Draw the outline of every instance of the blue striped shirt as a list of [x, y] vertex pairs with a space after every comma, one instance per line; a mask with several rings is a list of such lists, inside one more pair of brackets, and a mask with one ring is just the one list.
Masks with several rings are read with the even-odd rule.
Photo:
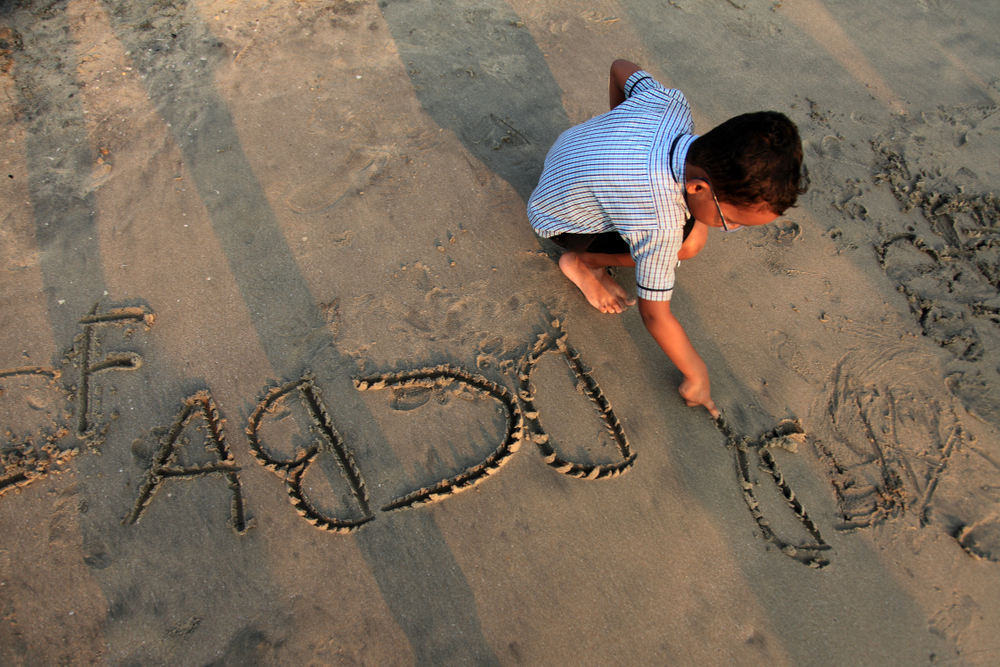
[[674, 270], [683, 238], [683, 228], [689, 213], [683, 194], [684, 163], [689, 148], [695, 137], [689, 104], [679, 90], [665, 89], [646, 72], [640, 70], [630, 76], [623, 87], [627, 100], [611, 111], [564, 131], [548, 153], [540, 181], [528, 203], [528, 217], [533, 228], [543, 239], [563, 233], [592, 234], [616, 231], [627, 241], [636, 264], [637, 295], [650, 301], [669, 301], [674, 284]]

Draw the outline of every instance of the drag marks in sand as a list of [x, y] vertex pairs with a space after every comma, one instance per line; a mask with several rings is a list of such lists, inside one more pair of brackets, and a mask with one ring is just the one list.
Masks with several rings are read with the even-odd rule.
[[[527, 440], [536, 443], [546, 463], [562, 474], [591, 480], [616, 476], [626, 471], [636, 459], [614, 410], [556, 320], [551, 323], [558, 335], [539, 334], [533, 348], [519, 361], [517, 392], [459, 366], [441, 365], [356, 378], [355, 389], [366, 392], [391, 391], [388, 406], [405, 420], [433, 419], [431, 434], [439, 432], [444, 413], [427, 412], [426, 404], [441, 405], [456, 397], [461, 403], [495, 402], [501, 418], [496, 440], [482, 456], [472, 447], [473, 463], [455, 466], [436, 481], [402, 493], [380, 506], [383, 512], [416, 507], [471, 489], [496, 473]], [[2, 455], [1, 493], [45, 477], [78, 453], [80, 448], [60, 448], [58, 440], [74, 435], [97, 454], [112, 425], [98, 413], [104, 388], [93, 377], [108, 370], [137, 370], [144, 361], [136, 351], [103, 351], [102, 332], [112, 325], [128, 341], [138, 328], [151, 329], [155, 318], [147, 307], [119, 307], [100, 312], [97, 305], [79, 322], [84, 328], [65, 358], [80, 371], [77, 385], [60, 386], [61, 373], [55, 369], [28, 367], [0, 370], [0, 406], [8, 429]], [[291, 504], [300, 515], [316, 528], [341, 534], [355, 530], [376, 518], [364, 479], [351, 447], [341, 437], [313, 374], [307, 372], [301, 378], [265, 390], [245, 428], [252, 457], [282, 480]], [[169, 427], [152, 429], [152, 437], [136, 440], [131, 449], [137, 462], [149, 461], [136, 501], [122, 523], [138, 523], [165, 482], [223, 476], [231, 495], [231, 527], [241, 535], [251, 526], [235, 460], [225, 435], [225, 422], [208, 388], [182, 399], [180, 410]], [[542, 357], [550, 352], [564, 359], [580, 391], [594, 409], [616, 452], [611, 462], [595, 462], [582, 445], [572, 457], [559, 451], [564, 446], [553, 441], [543, 427], [535, 401], [539, 392], [532, 380]], [[19, 424], [24, 405], [44, 411], [45, 419]], [[61, 415], [53, 413], [61, 402], [76, 408]], [[477, 420], [481, 415], [462, 413], [461, 424]], [[340, 475], [329, 475], [329, 461], [335, 462]], [[487, 440], [492, 436], [487, 424], [479, 424]], [[420, 433], [416, 423], [408, 425], [407, 433]], [[31, 437], [40, 437], [46, 443], [36, 448]], [[427, 473], [440, 472], [440, 465]]]
[[996, 156], [1000, 115], [996, 104], [943, 108], [905, 118], [871, 143], [875, 154], [875, 184], [887, 183], [904, 211], [919, 210], [923, 221], [908, 215], [903, 224], [893, 220], [879, 222], [881, 241], [875, 248], [886, 275], [898, 285], [924, 334], [956, 359], [948, 378], [949, 387], [971, 413], [992, 424], [1000, 424], [1000, 387], [995, 378], [1000, 359], [1000, 200], [995, 189], [1000, 177]]
[[153, 326], [154, 314], [144, 307], [131, 307], [115, 308], [103, 313], [98, 313], [98, 307], [96, 303], [90, 313], [78, 322], [84, 325], [84, 332], [75, 338], [72, 356], [77, 356], [80, 376], [79, 385], [76, 390], [77, 404], [77, 437], [96, 448], [101, 444], [103, 434], [99, 432], [98, 425], [92, 419], [91, 402], [93, 397], [92, 378], [95, 374], [111, 370], [134, 370], [142, 366], [142, 359], [138, 354], [131, 352], [111, 352], [97, 360], [99, 348], [98, 330], [109, 325], [125, 326], [124, 336], [129, 339], [135, 330], [131, 325], [142, 324], [147, 331]]
[[[945, 390], [936, 360], [915, 344], [908, 345], [875, 340], [867, 350], [850, 353], [840, 360], [830, 376], [825, 393], [818, 400], [813, 412], [820, 416], [815, 444], [821, 458], [827, 463], [842, 521], [838, 528], [844, 531], [870, 527], [911, 514], [920, 527], [933, 523], [939, 525], [969, 553], [980, 558], [1000, 561], [1000, 538], [995, 511], [996, 501], [988, 500], [996, 488], [997, 469], [990, 459], [976, 452], [975, 440], [964, 428]], [[942, 498], [941, 487], [949, 482], [947, 472], [959, 465], [957, 486], [952, 482]], [[899, 378], [898, 368], [910, 368], [909, 375]], [[968, 502], [975, 495], [980, 501]]]
[[[637, 460], [615, 411], [557, 319], [517, 361], [501, 365], [515, 390], [453, 364], [367, 375], [354, 380], [355, 390], [369, 393], [388, 392], [386, 404], [398, 431], [409, 436], [403, 446], [425, 450], [424, 468], [410, 479], [388, 480], [396, 487], [378, 511], [389, 512], [436, 502], [477, 486], [499, 471], [526, 441], [535, 443], [545, 463], [564, 475], [590, 480], [614, 477], [626, 471]], [[956, 419], [941, 407], [921, 413], [919, 406], [934, 399], [927, 391], [902, 396], [898, 390], [855, 386], [862, 369], [847, 361], [841, 363], [825, 405], [835, 430], [815, 446], [830, 463], [846, 526], [869, 525], [914, 504], [925, 515], [948, 458], [962, 434]], [[101, 387], [92, 379], [104, 371], [137, 369], [142, 356], [130, 351], [102, 352], [102, 332], [114, 329], [127, 340], [140, 327], [151, 328], [155, 317], [146, 307], [120, 307], [99, 311], [96, 307], [79, 322], [84, 328], [66, 359], [74, 361], [80, 377], [76, 386], [59, 387], [60, 372], [31, 366], [0, 371], [0, 404], [9, 410], [0, 492], [24, 486], [53, 472], [78, 453], [78, 448], [59, 447], [58, 439], [72, 434], [95, 450], [112, 426], [98, 415]], [[307, 371], [301, 378], [265, 389], [245, 427], [251, 455], [283, 482], [289, 501], [300, 516], [318, 529], [338, 533], [355, 531], [379, 516], [351, 444], [342, 437], [314, 375]], [[185, 397], [173, 423], [132, 445], [138, 464], [148, 463], [138, 495], [123, 523], [138, 523], [165, 483], [214, 476], [223, 478], [231, 495], [231, 526], [240, 535], [250, 527], [238, 468], [225, 434], [225, 422], [208, 388]], [[756, 438], [743, 437], [721, 420], [717, 424], [735, 455], [736, 471], [743, 498], [763, 537], [789, 557], [812, 568], [828, 565], [827, 544], [783, 474], [772, 448], [792, 449], [806, 438], [798, 421], [783, 421], [772, 431]], [[10, 421], [22, 405], [46, 409], [46, 424], [16, 424]], [[480, 428], [480, 436], [470, 431], [449, 444], [434, 445], [448, 422]], [[582, 396], [561, 414], [548, 408], [548, 394], [569, 391]], [[921, 432], [935, 434], [913, 458], [926, 464], [922, 470], [900, 455]], [[574, 441], [575, 425], [594, 419], [601, 425], [586, 442]], [[52, 411], [63, 400], [78, 412], [60, 417]], [[434, 451], [442, 446], [453, 448], [450, 464]], [[930, 425], [917, 417], [938, 414], [946, 415]], [[39, 436], [46, 442], [36, 449], [30, 437]], [[881, 364], [897, 361], [880, 353]], [[883, 412], [891, 422], [877, 421]], [[904, 496], [907, 481], [914, 490]], [[880, 434], [893, 434], [891, 444]]]
[[[9, 490], [26, 486], [37, 480], [45, 477], [77, 454], [79, 448], [61, 449], [56, 441], [68, 433], [64, 419], [52, 414], [59, 411], [58, 403], [66, 397], [58, 385], [59, 373], [54, 368], [22, 367], [0, 371], [0, 412], [4, 425], [3, 441], [0, 445], [0, 496]], [[27, 405], [31, 410], [13, 410], [15, 405]], [[35, 436], [44, 442], [36, 447]]]
[[[580, 362], [578, 352], [567, 343], [567, 336], [556, 319], [552, 324], [559, 334], [557, 338], [545, 333], [539, 334], [533, 348], [520, 362], [517, 372], [519, 381], [516, 397], [505, 387], [458, 367], [445, 365], [397, 373], [387, 373], [356, 380], [356, 387], [362, 391], [387, 389], [400, 390], [433, 390], [438, 392], [467, 393], [476, 398], [489, 398], [497, 402], [501, 408], [504, 423], [499, 442], [484, 459], [441, 481], [406, 494], [386, 504], [382, 509], [388, 511], [431, 503], [474, 487], [498, 471], [520, 448], [523, 442], [530, 440], [536, 444], [545, 462], [562, 474], [591, 480], [616, 476], [626, 471], [637, 456], [631, 452], [627, 438], [611, 406], [591, 374]], [[532, 382], [532, 376], [541, 357], [549, 352], [561, 355], [578, 382], [579, 391], [586, 396], [616, 447], [621, 460], [605, 464], [591, 462], [586, 455], [575, 461], [558, 451], [559, 444], [554, 442], [542, 426], [538, 411], [534, 404], [538, 390]], [[397, 409], [408, 409], [400, 405], [396, 396]]]
[[[424, 450], [423, 468], [409, 479], [390, 480], [395, 489], [376, 511], [352, 445], [343, 439], [315, 377], [312, 373], [265, 390], [245, 427], [251, 455], [281, 480], [296, 512], [317, 529], [338, 533], [354, 532], [383, 513], [433, 503], [477, 486], [499, 471], [526, 441], [535, 443], [545, 463], [564, 475], [591, 480], [616, 477], [637, 460], [615, 411], [557, 319], [519, 359], [501, 365], [514, 389], [458, 366], [446, 364], [368, 375], [354, 380], [356, 391], [388, 393], [386, 404], [397, 431], [408, 435], [402, 446]], [[876, 379], [880, 365], [914, 361], [880, 351], [869, 361], [850, 355], [838, 365], [822, 406], [831, 428], [814, 445], [831, 469], [845, 528], [868, 526], [912, 508], [926, 522], [938, 483], [963, 435], [953, 411], [936, 401], [931, 386], [880, 387]], [[67, 356], [80, 373], [77, 385], [60, 386], [61, 374], [54, 369], [27, 367], [0, 371], [0, 403], [7, 423], [0, 491], [19, 488], [62, 468], [80, 449], [60, 446], [58, 440], [72, 434], [96, 452], [112, 424], [99, 414], [102, 385], [93, 379], [104, 371], [139, 369], [143, 357], [131, 350], [102, 351], [106, 332], [127, 340], [140, 328], [150, 329], [155, 318], [146, 307], [116, 307], [100, 311], [96, 306], [79, 323], [84, 327]], [[164, 483], [215, 476], [223, 478], [231, 495], [231, 526], [242, 535], [250, 526], [238, 468], [225, 435], [225, 422], [208, 388], [185, 397], [173, 423], [132, 445], [136, 461], [148, 463], [139, 493], [124, 523], [138, 523]], [[743, 437], [721, 420], [717, 424], [734, 451], [738, 483], [747, 506], [764, 538], [792, 559], [814, 568], [828, 565], [827, 544], [778, 466], [773, 447], [794, 448], [805, 436], [799, 422], [786, 420], [759, 438]], [[560, 412], [548, 409], [549, 395], [569, 391], [582, 397]], [[449, 422], [472, 427], [457, 440], [435, 445]], [[575, 426], [594, 419], [601, 425], [585, 437]], [[452, 447], [452, 462], [445, 462], [434, 449]], [[992, 553], [978, 532], [967, 539]], [[924, 383], [932, 375], [913, 366]], [[26, 412], [34, 422], [16, 423]], [[35, 448], [32, 436], [45, 441]], [[34, 411], [14, 410], [27, 404]], [[70, 406], [60, 415], [61, 401]]]
[[827, 136], [806, 143], [817, 159], [810, 166], [829, 173], [820, 180], [844, 184], [827, 192], [833, 207], [845, 217], [844, 226], [828, 230], [841, 252], [870, 250], [912, 314], [916, 336], [892, 334], [884, 327], [847, 326], [859, 336], [858, 349], [847, 352], [834, 367], [814, 404], [810, 426], [820, 458], [826, 462], [838, 503], [841, 530], [862, 529], [905, 517], [918, 527], [934, 524], [953, 537], [970, 555], [1000, 561], [1000, 466], [992, 438], [976, 438], [984, 430], [1000, 426], [1000, 200], [997, 190], [1000, 179], [997, 158], [1000, 117], [996, 103], [976, 103], [893, 116], [888, 123], [852, 116], [852, 123], [834, 128], [827, 116], [815, 130]]
[[3, 440], [0, 447], [0, 495], [10, 489], [24, 487], [59, 470], [80, 451], [77, 445], [68, 446], [62, 441], [72, 433], [94, 451], [98, 450], [110, 425], [99, 413], [101, 388], [93, 382], [94, 376], [112, 370], [134, 370], [142, 365], [142, 356], [130, 351], [113, 351], [102, 354], [101, 332], [111, 328], [129, 339], [140, 325], [147, 330], [153, 325], [154, 315], [144, 306], [114, 308], [101, 313], [96, 304], [88, 315], [78, 321], [84, 331], [75, 338], [73, 348], [64, 356], [64, 363], [74, 362], [80, 374], [76, 385], [62, 386], [62, 373], [59, 369], [43, 367], [23, 367], [0, 370], [0, 415], [4, 427]]
[[[246, 430], [252, 454], [265, 467], [283, 479], [290, 501], [300, 515], [317, 528], [338, 533], [345, 533], [356, 529], [374, 518], [370, 510], [368, 493], [360, 471], [355, 463], [354, 458], [335, 427], [313, 376], [308, 373], [300, 379], [272, 389], [259, 404], [251, 416]], [[303, 490], [303, 478], [322, 453], [333, 454], [356, 505], [351, 517], [336, 517], [318, 507]], [[267, 438], [269, 445], [265, 445], [264, 436], [269, 433], [274, 435]], [[281, 428], [282, 422], [293, 429]]]
[[[597, 383], [580, 362], [580, 355], [567, 341], [567, 334], [560, 329], [558, 319], [551, 324], [562, 334], [555, 338], [543, 333], [539, 335], [534, 346], [524, 359], [518, 372], [519, 387], [518, 396], [524, 407], [524, 414], [531, 438], [537, 445], [546, 463], [562, 474], [587, 479], [597, 479], [616, 476], [626, 471], [635, 460], [636, 454], [632, 452], [621, 424]], [[552, 440], [543, 428], [535, 404], [537, 389], [530, 379], [541, 358], [547, 353], [557, 353], [561, 355], [575, 378], [577, 391], [585, 395], [593, 405], [605, 427], [608, 435], [616, 446], [621, 459], [615, 462], [603, 464], [571, 461], [557, 451]]]
[[[557, 319], [519, 358], [498, 366], [514, 389], [458, 366], [447, 364], [367, 375], [354, 380], [355, 389], [367, 393], [388, 392], [386, 404], [396, 431], [408, 436], [401, 446], [424, 452], [422, 468], [406, 479], [387, 480], [390, 495], [375, 508], [352, 445], [342, 437], [314, 374], [265, 389], [245, 427], [251, 455], [282, 481], [291, 504], [301, 517], [320, 530], [346, 534], [389, 512], [436, 502], [477, 486], [499, 471], [526, 441], [535, 443], [545, 463], [564, 475], [590, 480], [614, 477], [625, 472], [637, 460], [615, 411]], [[901, 346], [894, 354], [878, 348], [870, 358], [849, 354], [837, 367], [820, 404], [825, 419], [813, 441], [829, 466], [845, 529], [868, 526], [912, 510], [924, 524], [931, 518], [935, 493], [953, 452], [962, 445], [964, 434], [954, 412], [933, 392], [933, 373]], [[25, 367], [0, 371], [0, 405], [6, 425], [0, 492], [19, 488], [62, 469], [80, 450], [60, 443], [72, 435], [96, 453], [113, 423], [99, 414], [103, 386], [94, 378], [109, 370], [136, 370], [143, 362], [138, 352], [119, 349], [105, 351], [107, 333], [128, 341], [136, 331], [153, 327], [154, 315], [147, 307], [115, 307], [100, 311], [96, 306], [79, 322], [84, 328], [66, 357], [80, 373], [77, 385], [61, 384], [62, 374], [53, 368]], [[135, 459], [146, 468], [143, 482], [125, 524], [139, 522], [164, 483], [212, 476], [224, 478], [230, 495], [231, 526], [242, 535], [250, 526], [238, 468], [225, 434], [225, 422], [208, 388], [185, 397], [173, 422], [132, 445]], [[775, 447], [793, 450], [806, 437], [799, 422], [786, 420], [761, 437], [743, 437], [721, 419], [717, 425], [734, 451], [738, 483], [747, 506], [764, 538], [792, 559], [814, 568], [828, 565], [827, 544], [780, 469]], [[990, 558], [994, 551], [974, 516], [952, 532]], [[914, 381], [903, 387], [879, 384], [880, 368], [901, 363], [914, 367]], [[559, 411], [548, 409], [549, 395], [569, 391], [584, 398]], [[470, 427], [455, 440], [439, 439], [449, 423]], [[588, 422], [601, 425], [583, 437], [575, 426]], [[452, 448], [450, 463], [435, 450]]]
[[[770, 449], [776, 447], [797, 451], [797, 444], [805, 440], [804, 432], [798, 420], [783, 420], [771, 431], [758, 438], [741, 437], [726, 421], [722, 416], [716, 421], [718, 429], [727, 437], [729, 446], [735, 452], [736, 466], [743, 498], [764, 538], [778, 548], [786, 556], [812, 568], [821, 568], [829, 565], [830, 560], [820, 554], [830, 548], [782, 473]], [[794, 519], [805, 532], [807, 541], [796, 540], [779, 529], [777, 524], [781, 523], [783, 528], [795, 529], [779, 519], [780, 505], [768, 497], [771, 483], [791, 512]], [[766, 474], [765, 484], [758, 480], [755, 468]], [[751, 463], [754, 457], [760, 462], [756, 466]], [[765, 509], [774, 510], [765, 516]]]
[[[406, 391], [422, 389], [453, 393], [468, 392], [473, 400], [489, 397], [501, 405], [504, 418], [502, 441], [485, 459], [454, 476], [404, 495], [383, 506], [383, 511], [420, 506], [472, 488], [498, 471], [520, 448], [524, 431], [524, 424], [519, 406], [507, 389], [479, 375], [470, 373], [461, 368], [445, 365], [406, 372], [380, 375], [354, 381], [358, 391], [389, 389]], [[410, 405], [400, 405], [399, 400], [402, 396], [396, 395], [396, 409], [408, 409]]]
[[[883, 346], [868, 354], [850, 354], [839, 362], [832, 373], [822, 409], [830, 432], [817, 447], [829, 464], [845, 529], [868, 527], [910, 511], [916, 512], [922, 526], [925, 522], [936, 488], [952, 454], [964, 436], [962, 427], [949, 401], [936, 389], [941, 380], [927, 359], [904, 346]], [[912, 368], [906, 382], [890, 381], [886, 371], [901, 366]]]
[[[237, 467], [225, 439], [224, 422], [209, 392], [201, 391], [183, 401], [181, 409], [176, 419], [166, 434], [160, 441], [160, 447], [154, 457], [133, 509], [125, 519], [125, 523], [134, 523], [140, 519], [143, 511], [151, 501], [154, 494], [164, 481], [171, 479], [191, 479], [210, 474], [223, 474], [232, 493], [232, 527], [242, 535], [248, 528]], [[211, 456], [207, 461], [198, 455], [200, 449]]]
[[[916, 340], [908, 342], [873, 334], [866, 348], [848, 353], [836, 364], [812, 411], [816, 418], [812, 440], [821, 460], [825, 461], [841, 515], [838, 530], [851, 531], [910, 516], [916, 528], [933, 524], [944, 530], [971, 556], [1000, 562], [1000, 522], [997, 517], [1000, 465], [980, 447], [974, 434], [963, 424], [943, 380], [948, 370]], [[900, 368], [909, 369], [905, 376], [898, 373]]]
[[[438, 404], [448, 401], [448, 395], [461, 396], [467, 401], [492, 400], [498, 404], [504, 420], [499, 442], [479, 461], [432, 484], [402, 494], [380, 507], [383, 513], [435, 502], [472, 488], [496, 473], [528, 438], [537, 444], [546, 463], [565, 475], [593, 479], [615, 476], [625, 471], [635, 459], [618, 419], [595, 381], [579, 360], [579, 354], [567, 344], [565, 331], [557, 338], [541, 333], [533, 350], [522, 360], [519, 370], [520, 388], [516, 397], [505, 387], [457, 366], [444, 365], [391, 373], [383, 373], [354, 380], [357, 391], [391, 390], [390, 406], [394, 411], [420, 416], [416, 411], [428, 403], [432, 393], [438, 393]], [[290, 502], [304, 519], [319, 529], [339, 533], [348, 533], [375, 519], [368, 491], [352, 451], [338, 432], [313, 375], [307, 372], [302, 378], [268, 390], [251, 416], [246, 430], [251, 452], [258, 462], [284, 481]], [[549, 351], [561, 353], [603, 421], [623, 460], [603, 465], [571, 460], [558, 454], [543, 429], [532, 401], [536, 390], [529, 380], [540, 357]], [[304, 480], [323, 454], [334, 456], [344, 488], [328, 480], [322, 485], [319, 474], [311, 476], [321, 502], [310, 496]], [[148, 500], [172, 449], [169, 434], [153, 464], [149, 479], [132, 516], [137, 519]], [[189, 477], [220, 471], [235, 477], [236, 469], [230, 469], [220, 447], [219, 463], [194, 469], [177, 468], [176, 477], [189, 470]], [[185, 417], [181, 415], [170, 433], [176, 432]], [[238, 495], [238, 480], [230, 485]]]

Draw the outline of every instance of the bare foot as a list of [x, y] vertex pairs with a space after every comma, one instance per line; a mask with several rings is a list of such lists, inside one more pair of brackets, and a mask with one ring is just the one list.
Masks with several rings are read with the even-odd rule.
[[636, 300], [630, 297], [623, 287], [612, 277], [607, 268], [602, 267], [594, 270], [600, 282], [610, 294], [626, 306], [635, 305]]
[[564, 274], [581, 290], [590, 303], [602, 313], [622, 313], [628, 305], [632, 305], [636, 302], [628, 298], [626, 292], [608, 273], [605, 267], [590, 268], [584, 263], [577, 252], [567, 251], [559, 258], [559, 265]]

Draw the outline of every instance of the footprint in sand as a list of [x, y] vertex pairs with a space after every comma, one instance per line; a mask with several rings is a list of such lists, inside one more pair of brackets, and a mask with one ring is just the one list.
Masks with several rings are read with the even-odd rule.
[[387, 154], [368, 148], [358, 148], [351, 150], [342, 166], [333, 172], [320, 175], [316, 178], [305, 183], [292, 186], [285, 200], [286, 205], [296, 213], [305, 215], [324, 211], [332, 207], [349, 194], [363, 189], [368, 182], [381, 171], [387, 161]]

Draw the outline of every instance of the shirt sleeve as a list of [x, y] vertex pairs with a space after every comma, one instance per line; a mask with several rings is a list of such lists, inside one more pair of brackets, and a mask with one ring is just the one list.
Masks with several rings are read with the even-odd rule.
[[644, 92], [649, 91], [665, 91], [666, 89], [654, 79], [652, 75], [642, 69], [630, 75], [623, 86], [623, 91], [627, 99]]
[[611, 112], [616, 113], [620, 107], [623, 113], [631, 113], [667, 114], [686, 113], [689, 117], [690, 111], [686, 98], [680, 90], [666, 88], [658, 82], [647, 72], [640, 70], [629, 76], [622, 88], [627, 98], [620, 106]]
[[636, 263], [636, 280], [638, 296], [649, 301], [670, 301], [674, 287], [677, 256], [683, 241], [683, 229], [667, 229], [660, 228], [631, 232], [626, 235], [631, 250], [631, 254]]

